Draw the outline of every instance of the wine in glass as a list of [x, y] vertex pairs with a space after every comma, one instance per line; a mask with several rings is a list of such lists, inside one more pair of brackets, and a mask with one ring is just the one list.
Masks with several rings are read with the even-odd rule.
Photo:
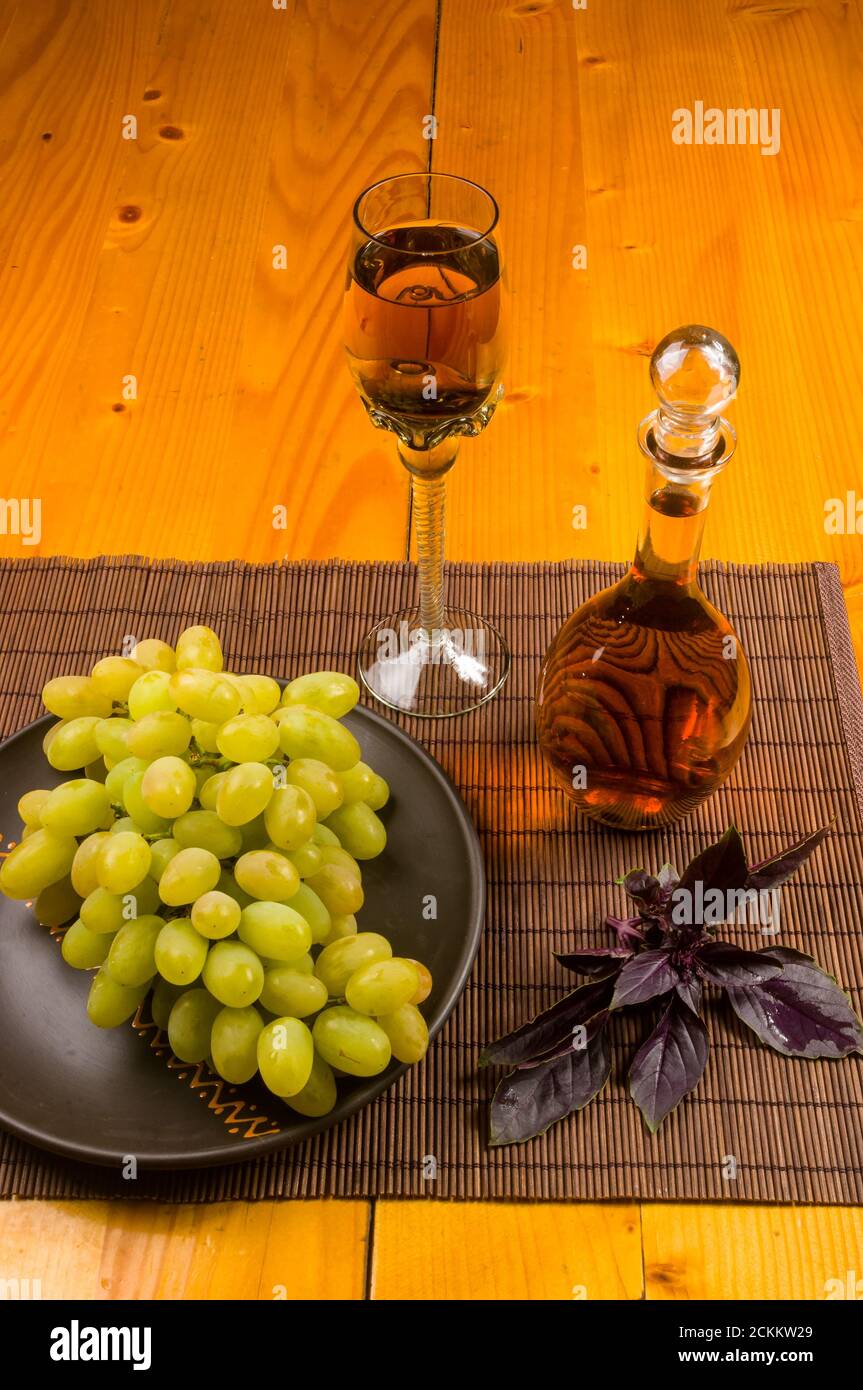
[[445, 604], [444, 576], [445, 476], [455, 461], [460, 435], [477, 435], [490, 420], [502, 391], [500, 376], [504, 351], [498, 209], [494, 199], [478, 185], [449, 174], [417, 173], [387, 178], [363, 192], [355, 203], [344, 305], [345, 344], [352, 376], [373, 424], [396, 434], [399, 457], [410, 474], [412, 513], [418, 550], [419, 604], [382, 620], [364, 639], [359, 654], [359, 672], [368, 690], [384, 704], [422, 717], [447, 717], [472, 710], [496, 694], [509, 674], [510, 654], [502, 634], [483, 618]]

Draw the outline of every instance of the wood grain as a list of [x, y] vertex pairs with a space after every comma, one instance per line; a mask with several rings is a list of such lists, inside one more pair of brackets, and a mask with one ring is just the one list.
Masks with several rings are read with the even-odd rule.
[[294, 1202], [228, 1203], [205, 1206], [158, 1206], [143, 1202], [81, 1202], [6, 1202], [0, 1229], [0, 1280], [40, 1280], [42, 1299], [230, 1299], [255, 1300], [355, 1299], [363, 1297], [368, 1207], [367, 1202]]
[[631, 1204], [501, 1204], [379, 1201], [376, 1205], [374, 1251], [370, 1294], [375, 1299], [565, 1300], [634, 1299], [642, 1297], [642, 1271], [638, 1209]]
[[848, 1296], [848, 1289], [863, 1277], [863, 1212], [858, 1208], [805, 1207], [797, 1208], [745, 1205], [702, 1207], [672, 1204], [648, 1204], [641, 1207], [646, 1298], [669, 1301], [766, 1299], [815, 1300]]

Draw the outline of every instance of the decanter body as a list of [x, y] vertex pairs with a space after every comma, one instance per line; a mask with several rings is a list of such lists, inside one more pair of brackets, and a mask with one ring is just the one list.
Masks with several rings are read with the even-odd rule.
[[745, 745], [751, 718], [750, 676], [742, 645], [725, 617], [708, 602], [697, 582], [697, 563], [711, 486], [733, 452], [735, 436], [720, 411], [736, 392], [740, 367], [731, 344], [712, 330], [692, 325], [672, 333], [659, 344], [651, 360], [651, 376], [661, 404], [639, 427], [639, 444], [648, 461], [645, 515], [633, 564], [622, 580], [584, 603], [565, 623], [549, 648], [540, 675], [536, 715], [540, 748], [558, 782], [580, 811], [608, 826], [632, 830], [664, 826], [687, 815], [726, 779]]

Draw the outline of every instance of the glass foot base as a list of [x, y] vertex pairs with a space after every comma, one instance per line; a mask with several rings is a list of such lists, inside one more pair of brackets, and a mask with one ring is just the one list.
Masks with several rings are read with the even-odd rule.
[[422, 627], [418, 608], [406, 609], [378, 623], [365, 637], [358, 654], [358, 671], [363, 684], [376, 699], [390, 708], [424, 718], [446, 718], [470, 712], [495, 696], [506, 681], [510, 667], [510, 651], [501, 633], [485, 620], [462, 609], [447, 609], [444, 627], [430, 632]]

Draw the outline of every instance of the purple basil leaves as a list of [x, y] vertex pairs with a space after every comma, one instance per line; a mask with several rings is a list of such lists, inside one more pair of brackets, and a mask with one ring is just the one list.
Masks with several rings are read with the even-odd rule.
[[610, 1030], [617, 1013], [634, 1008], [650, 1020], [650, 1029], [630, 1064], [629, 1090], [652, 1132], [698, 1084], [708, 1061], [709, 1037], [700, 1016], [704, 987], [724, 990], [736, 1015], [767, 1045], [788, 1056], [837, 1058], [863, 1051], [863, 1025], [839, 985], [808, 956], [782, 947], [749, 951], [714, 935], [720, 922], [726, 932], [740, 910], [775, 892], [809, 857], [830, 831], [828, 825], [768, 859], [749, 866], [739, 831], [734, 827], [692, 860], [681, 877], [667, 864], [655, 876], [637, 868], [619, 880], [638, 914], [627, 918], [608, 915], [605, 923], [616, 939], [612, 946], [555, 954], [559, 965], [589, 980], [531, 1021], [486, 1048], [479, 1064], [515, 1067], [499, 1084], [491, 1104], [490, 1142], [497, 1145], [526, 1141], [590, 1102], [604, 1086], [611, 1072]]

